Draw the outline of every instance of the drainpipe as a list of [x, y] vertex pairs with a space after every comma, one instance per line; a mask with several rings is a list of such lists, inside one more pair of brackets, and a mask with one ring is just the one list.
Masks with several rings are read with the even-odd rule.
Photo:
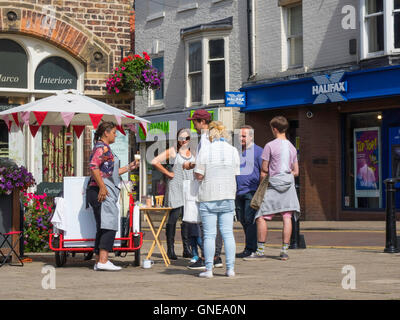
[[249, 80], [253, 79], [256, 75], [255, 68], [255, 42], [256, 38], [255, 23], [255, 0], [247, 0], [247, 16], [248, 38], [248, 55], [249, 71], [249, 75], [248, 80]]

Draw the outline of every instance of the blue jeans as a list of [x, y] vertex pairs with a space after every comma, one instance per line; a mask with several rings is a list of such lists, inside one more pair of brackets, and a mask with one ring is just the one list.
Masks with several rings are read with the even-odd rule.
[[217, 222], [218, 220], [218, 225], [222, 238], [224, 242], [226, 259], [226, 266], [227, 270], [234, 269], [236, 246], [233, 231], [233, 221], [235, 209], [235, 204], [234, 200], [221, 200], [219, 201], [201, 202], [199, 206], [199, 210], [203, 226], [204, 237], [203, 244], [205, 259], [205, 265], [207, 270], [212, 270], [215, 251], [215, 242], [217, 231]]
[[257, 250], [257, 227], [254, 221], [255, 215], [257, 211], [250, 207], [250, 204], [255, 192], [255, 191], [236, 196], [236, 210], [238, 219], [241, 223], [245, 234], [245, 251], [254, 252]]

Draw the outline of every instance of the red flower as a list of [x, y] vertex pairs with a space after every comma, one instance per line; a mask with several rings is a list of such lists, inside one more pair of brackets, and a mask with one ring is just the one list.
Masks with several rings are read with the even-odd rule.
[[143, 58], [139, 55], [135, 54], [135, 58]]
[[149, 54], [148, 56], [147, 52], [143, 52], [144, 59], [147, 61], [151, 60], [150, 59]]
[[126, 63], [128, 60], [127, 56], [126, 58], [125, 56], [122, 61], [124, 62], [122, 63]]

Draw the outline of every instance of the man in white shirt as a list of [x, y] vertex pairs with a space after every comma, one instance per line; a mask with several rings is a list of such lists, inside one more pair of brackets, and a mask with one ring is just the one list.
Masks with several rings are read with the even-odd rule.
[[[209, 140], [208, 135], [209, 124], [211, 121], [211, 114], [204, 109], [197, 109], [193, 114], [188, 120], [193, 122], [193, 125], [198, 134], [200, 134], [200, 141], [197, 147], [196, 152], [196, 159], [202, 147], [211, 143]], [[214, 262], [214, 267], [223, 267], [222, 260], [220, 256], [222, 249], [222, 238], [220, 233], [218, 229], [216, 240], [216, 246]], [[198, 259], [198, 261], [188, 266], [189, 269], [201, 270], [205, 270], [205, 264], [203, 259]], [[183, 164], [183, 168], [187, 170], [194, 169], [195, 167], [195, 162], [190, 162], [188, 161]]]

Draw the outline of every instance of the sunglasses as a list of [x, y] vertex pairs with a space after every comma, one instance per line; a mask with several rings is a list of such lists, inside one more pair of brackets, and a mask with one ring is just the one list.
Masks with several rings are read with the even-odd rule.
[[190, 140], [190, 136], [185, 136], [187, 137], [178, 137], [178, 141], [186, 141]]

